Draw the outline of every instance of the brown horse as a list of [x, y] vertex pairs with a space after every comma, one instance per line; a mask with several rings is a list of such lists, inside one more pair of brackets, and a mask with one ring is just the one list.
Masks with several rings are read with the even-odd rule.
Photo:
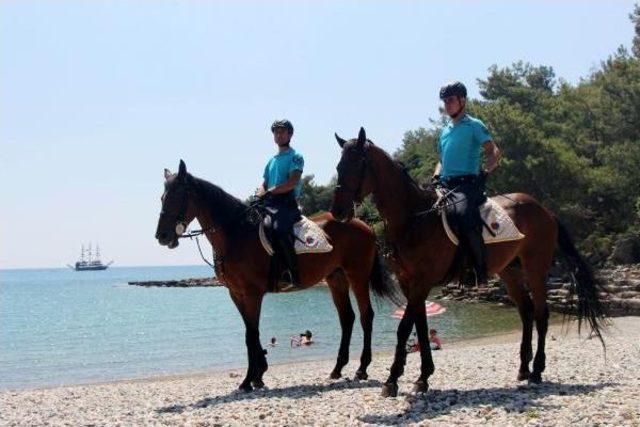
[[[449, 280], [459, 258], [456, 247], [447, 237], [438, 210], [433, 208], [437, 198], [434, 188], [424, 189], [417, 185], [400, 164], [366, 138], [365, 130], [361, 128], [357, 139], [346, 141], [335, 135], [343, 152], [338, 167], [338, 182], [331, 211], [337, 220], [351, 219], [354, 214], [353, 205], [370, 194], [386, 224], [387, 237], [392, 249], [391, 260], [402, 289], [408, 301], [407, 308], [398, 328], [395, 358], [383, 390], [383, 396], [398, 395], [397, 379], [403, 374], [406, 357], [405, 344], [415, 323], [421, 350], [421, 373], [415, 384], [416, 391], [427, 391], [428, 379], [435, 370], [429, 346], [424, 302], [433, 286]], [[545, 342], [549, 313], [547, 305], [545, 284], [557, 244], [568, 257], [574, 271], [574, 288], [578, 297], [578, 320], [586, 318], [592, 330], [601, 340], [600, 323], [604, 316], [598, 293], [599, 287], [586, 264], [574, 246], [567, 231], [548, 210], [530, 196], [520, 193], [496, 196], [496, 201], [506, 210], [518, 228], [527, 237], [516, 241], [491, 244], [487, 247], [487, 266], [490, 274], [498, 274], [506, 284], [508, 295], [517, 306], [523, 325], [518, 380], [541, 381], [541, 375], [545, 368]], [[532, 356], [532, 332], [534, 319], [538, 334], [538, 343], [532, 372], [528, 369]], [[516, 265], [516, 259], [520, 262], [521, 268]]]
[[[270, 258], [260, 243], [257, 226], [249, 217], [250, 207], [211, 183], [188, 174], [184, 162], [180, 161], [179, 171], [176, 175], [165, 170], [165, 189], [162, 199], [162, 209], [157, 228], [156, 237], [160, 244], [174, 249], [178, 244], [178, 239], [190, 222], [197, 218], [216, 254], [215, 262], [216, 274], [228, 287], [231, 298], [239, 310], [246, 327], [246, 344], [248, 352], [248, 371], [239, 389], [247, 391], [264, 386], [262, 378], [268, 367], [264, 350], [261, 345], [259, 335], [259, 321], [262, 301], [265, 293], [272, 291], [269, 284]], [[355, 315], [349, 297], [350, 286], [357, 300], [361, 323], [364, 333], [364, 344], [356, 379], [367, 379], [367, 368], [371, 361], [371, 336], [374, 313], [370, 302], [369, 287], [379, 296], [393, 298], [395, 288], [379, 259], [373, 231], [362, 221], [356, 220], [344, 223], [335, 221], [329, 213], [313, 218], [323, 229], [328, 236], [333, 247], [331, 252], [298, 255], [303, 288], [308, 288], [326, 279], [335, 305], [338, 311], [342, 333], [337, 361], [330, 378], [339, 378], [343, 368], [349, 361], [349, 347]]]

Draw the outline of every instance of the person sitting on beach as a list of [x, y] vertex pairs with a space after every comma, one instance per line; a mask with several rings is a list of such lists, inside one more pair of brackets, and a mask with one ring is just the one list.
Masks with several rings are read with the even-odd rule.
[[430, 329], [429, 334], [430, 334], [429, 338], [430, 344], [430, 346], [432, 350], [439, 350], [442, 348], [442, 344], [440, 339], [437, 335], [437, 331], [434, 329]]
[[273, 347], [277, 346], [277, 342], [276, 337], [272, 337], [269, 344], [268, 345], [269, 347]]

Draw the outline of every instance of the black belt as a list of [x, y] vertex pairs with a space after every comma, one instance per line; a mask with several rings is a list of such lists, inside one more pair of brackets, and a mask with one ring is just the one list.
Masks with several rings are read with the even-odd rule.
[[280, 194], [271, 194], [265, 198], [265, 205], [269, 206], [280, 205], [278, 206], [298, 207], [297, 202], [293, 191], [288, 192]]
[[469, 183], [478, 183], [478, 175], [469, 174], [471, 175], [462, 175], [450, 177], [445, 177], [441, 179], [444, 185], [451, 186], [455, 186], [464, 184]]

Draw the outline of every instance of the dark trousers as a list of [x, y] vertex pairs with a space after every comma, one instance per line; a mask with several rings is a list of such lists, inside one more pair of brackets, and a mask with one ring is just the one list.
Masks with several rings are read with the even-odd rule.
[[485, 200], [483, 177], [466, 176], [461, 178], [444, 181], [443, 185], [446, 191], [450, 193], [447, 199], [447, 215], [453, 219], [461, 244], [467, 247], [473, 258], [477, 281], [483, 284], [487, 281], [486, 256], [486, 251], [482, 234], [483, 223], [479, 211], [479, 207]]
[[282, 195], [272, 195], [265, 199], [266, 214], [264, 220], [265, 229], [273, 245], [276, 257], [284, 261], [291, 274], [291, 278], [293, 282], [299, 283], [299, 273], [296, 253], [294, 248], [295, 240], [293, 233], [293, 225], [301, 219], [301, 214], [294, 195], [290, 192]]
[[301, 219], [301, 214], [294, 196], [292, 192], [280, 195], [272, 195], [265, 200], [266, 215], [265, 222], [266, 229], [277, 238], [282, 238], [288, 235], [292, 235], [293, 229], [293, 225]]
[[486, 199], [483, 188], [475, 181], [462, 182], [458, 184], [454, 181], [448, 182], [444, 181], [443, 186], [449, 194], [447, 204], [447, 212], [449, 216], [453, 218], [457, 228], [464, 234], [476, 230], [482, 231], [482, 224], [479, 212], [479, 207]]

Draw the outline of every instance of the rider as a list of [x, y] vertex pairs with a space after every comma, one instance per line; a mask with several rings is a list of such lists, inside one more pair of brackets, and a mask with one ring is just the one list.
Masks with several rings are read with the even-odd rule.
[[289, 120], [275, 120], [271, 127], [275, 143], [278, 147], [278, 153], [270, 159], [265, 168], [263, 176], [264, 180], [262, 185], [258, 190], [257, 195], [265, 201], [266, 210], [265, 225], [274, 237], [274, 249], [282, 258], [287, 266], [289, 275], [288, 286], [284, 290], [301, 286], [297, 258], [294, 247], [293, 225], [301, 219], [301, 214], [296, 199], [300, 194], [302, 184], [301, 180], [304, 164], [303, 156], [289, 145], [294, 131], [293, 126]]
[[[456, 81], [447, 84], [440, 89], [439, 97], [444, 103], [445, 112], [451, 119], [442, 129], [439, 140], [438, 149], [440, 159], [434, 171], [434, 180], [439, 181], [451, 194], [450, 200], [453, 207], [453, 213], [461, 233], [473, 256], [477, 286], [486, 286], [487, 282], [486, 252], [482, 234], [482, 222], [480, 218], [479, 207], [484, 201], [484, 180], [487, 174], [491, 173], [498, 165], [501, 153], [483, 122], [467, 114], [465, 110], [467, 98], [467, 90], [463, 83]], [[481, 151], [485, 151], [485, 168], [481, 170]]]

